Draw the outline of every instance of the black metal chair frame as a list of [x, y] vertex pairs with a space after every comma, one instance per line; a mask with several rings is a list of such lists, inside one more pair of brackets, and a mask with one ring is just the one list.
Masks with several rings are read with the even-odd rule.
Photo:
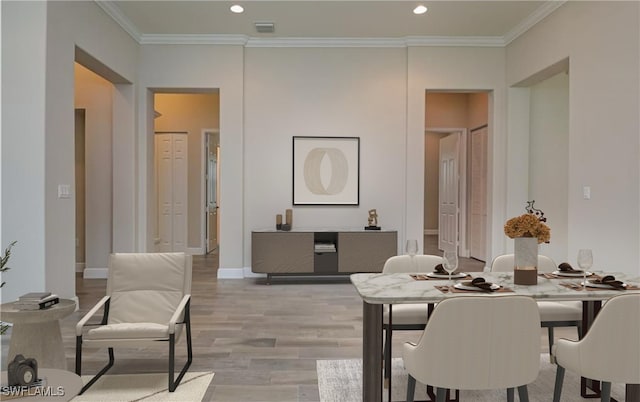
[[[174, 382], [175, 372], [175, 333], [170, 334], [169, 339], [157, 342], [169, 342], [168, 386], [169, 392], [174, 392], [190, 366], [193, 358], [191, 333], [190, 310], [190, 298], [185, 304], [183, 321], [175, 323], [186, 326], [187, 356], [187, 361], [181, 370]], [[109, 362], [86, 384], [82, 388], [79, 394], [80, 396], [89, 388], [104, 374], [114, 365], [114, 352], [112, 347], [108, 347]], [[76, 337], [76, 352], [75, 371], [78, 376], [81, 376], [81, 370], [82, 344], [83, 342], [82, 335]], [[108, 321], [109, 307], [110, 300], [107, 300], [104, 306], [102, 322], [94, 325], [106, 325]]]

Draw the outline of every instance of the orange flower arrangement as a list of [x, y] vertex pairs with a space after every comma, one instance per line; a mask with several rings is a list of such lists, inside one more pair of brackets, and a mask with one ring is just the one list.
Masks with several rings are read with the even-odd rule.
[[549, 243], [550, 239], [550, 228], [544, 223], [546, 220], [542, 211], [533, 208], [533, 201], [528, 202], [527, 213], [510, 219], [504, 224], [504, 231], [507, 236], [511, 238], [524, 237], [534, 237], [538, 239], [538, 243]]

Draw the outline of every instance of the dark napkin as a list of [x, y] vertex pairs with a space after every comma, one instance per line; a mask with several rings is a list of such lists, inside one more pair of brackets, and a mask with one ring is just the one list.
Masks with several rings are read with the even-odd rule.
[[478, 277], [469, 282], [464, 282], [465, 285], [470, 286], [478, 287], [484, 291], [491, 292], [492, 292], [496, 289], [492, 289], [492, 283], [488, 282], [486, 282], [484, 278], [480, 277]]
[[616, 280], [614, 276], [612, 275], [606, 275], [600, 279], [596, 279], [592, 280], [592, 283], [609, 285], [610, 286], [617, 289], [625, 289], [624, 283], [622, 281]]
[[437, 274], [448, 274], [444, 268], [442, 264], [438, 264], [434, 267], [434, 271], [433, 272]]
[[565, 262], [564, 262], [558, 265], [558, 267], [559, 271], [563, 272], [576, 273], [574, 274], [583, 273], [583, 271], [574, 269], [569, 263]]

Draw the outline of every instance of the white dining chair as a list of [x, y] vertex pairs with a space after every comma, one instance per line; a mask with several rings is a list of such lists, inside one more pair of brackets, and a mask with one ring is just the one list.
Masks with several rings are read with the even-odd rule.
[[[385, 342], [383, 356], [385, 364], [385, 374], [384, 378], [387, 383], [391, 374], [391, 357], [392, 334], [393, 330], [423, 330], [426, 324], [428, 317], [428, 304], [399, 304], [391, 306], [384, 304], [383, 311], [383, 328], [385, 332]], [[428, 273], [434, 271], [435, 266], [442, 263], [442, 257], [434, 255], [417, 255], [413, 256], [405, 255], [391, 257], [387, 259], [383, 267], [382, 273]]]
[[540, 318], [535, 300], [529, 297], [512, 295], [508, 296], [487, 295], [458, 297], [445, 300], [437, 304], [427, 323], [422, 336], [417, 344], [408, 342], [403, 345], [404, 366], [408, 373], [407, 402], [413, 401], [416, 381], [436, 387], [437, 402], [443, 402], [446, 390], [474, 390], [507, 389], [507, 400], [513, 401], [514, 389], [518, 388], [520, 401], [528, 401], [527, 385], [537, 378], [540, 361]]
[[565, 368], [585, 378], [602, 381], [601, 396], [601, 401], [606, 402], [610, 401], [611, 383], [634, 384], [640, 384], [640, 293], [618, 295], [607, 301], [597, 315], [592, 325], [580, 341], [573, 341], [565, 339], [559, 339], [553, 349], [557, 365], [556, 378], [553, 401], [560, 402]]
[[[552, 362], [551, 350], [554, 342], [554, 327], [576, 327], [578, 332], [578, 337], [581, 337], [582, 327], [582, 302], [578, 301], [564, 301], [560, 302], [554, 301], [539, 301], [538, 304], [541, 320], [541, 327], [547, 328], [550, 357]], [[514, 268], [514, 254], [505, 254], [497, 257], [492, 261], [491, 268], [491, 272], [512, 272]], [[557, 270], [557, 266], [553, 259], [547, 256], [542, 255], [538, 255], [538, 271], [550, 273]]]

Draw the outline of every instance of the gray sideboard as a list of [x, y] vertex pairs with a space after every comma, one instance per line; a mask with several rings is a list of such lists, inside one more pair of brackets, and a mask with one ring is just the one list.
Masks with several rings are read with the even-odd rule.
[[286, 231], [265, 230], [261, 231], [252, 231], [252, 244], [251, 249], [252, 273], [266, 273], [269, 281], [272, 275], [331, 275], [348, 274], [362, 272], [381, 272], [385, 262], [389, 257], [397, 255], [397, 231], [376, 231], [354, 230], [322, 231]]

